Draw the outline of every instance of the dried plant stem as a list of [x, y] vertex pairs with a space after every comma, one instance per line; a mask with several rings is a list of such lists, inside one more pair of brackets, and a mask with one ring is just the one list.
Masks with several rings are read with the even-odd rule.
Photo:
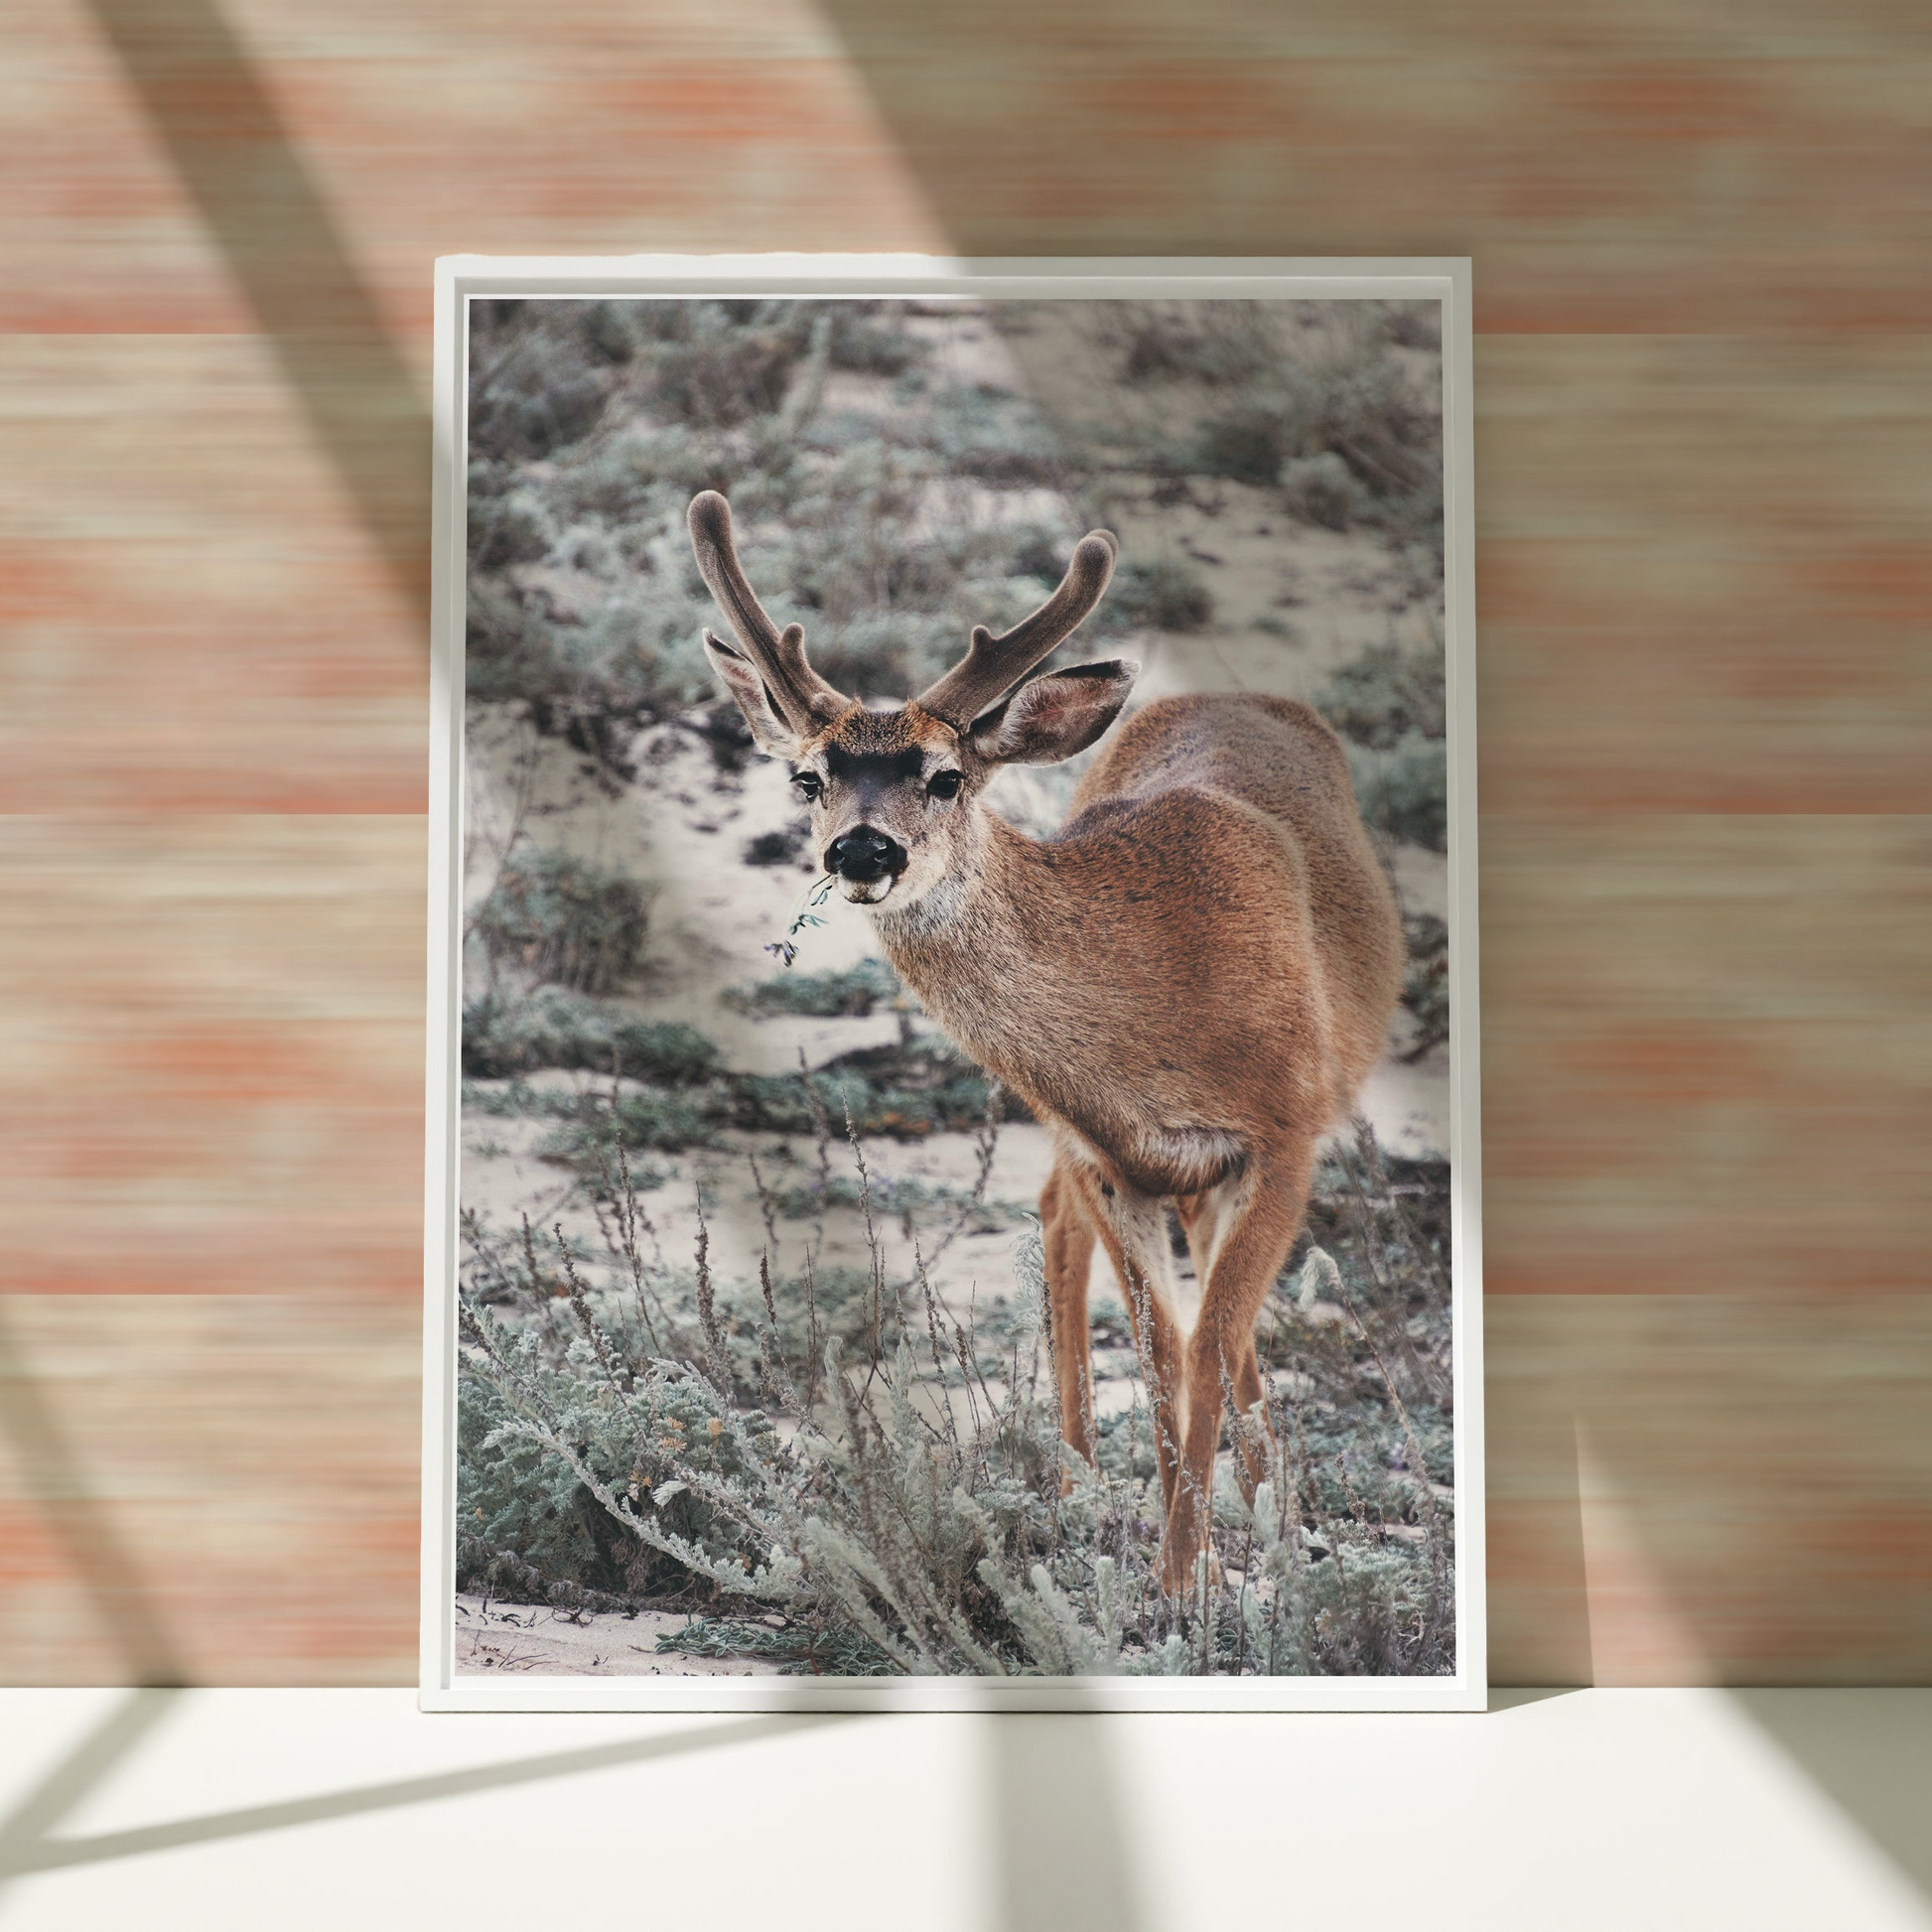
[[694, 1187], [698, 1228], [695, 1246], [697, 1307], [706, 1350], [707, 1372], [722, 1397], [729, 1401], [733, 1387], [733, 1380], [717, 1314], [714, 1288], [709, 1262], [709, 1228], [704, 1211], [701, 1187]]

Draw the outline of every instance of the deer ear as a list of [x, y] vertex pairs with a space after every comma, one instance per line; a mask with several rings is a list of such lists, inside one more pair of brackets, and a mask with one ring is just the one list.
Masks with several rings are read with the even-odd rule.
[[1068, 668], [1024, 682], [1010, 697], [976, 721], [968, 736], [973, 750], [990, 762], [1054, 763], [1090, 747], [1114, 721], [1129, 695], [1140, 668], [1138, 663], [1115, 660]]
[[797, 758], [802, 741], [778, 715], [763, 680], [757, 668], [747, 658], [707, 630], [704, 634], [705, 653], [743, 714], [759, 750], [773, 758]]

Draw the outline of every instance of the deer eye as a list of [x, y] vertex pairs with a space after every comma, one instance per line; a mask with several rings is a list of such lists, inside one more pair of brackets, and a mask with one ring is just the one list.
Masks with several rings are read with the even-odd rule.
[[815, 801], [823, 792], [823, 782], [816, 773], [809, 771], [803, 771], [793, 774], [791, 781], [806, 802]]
[[952, 799], [958, 794], [963, 782], [963, 773], [957, 770], [942, 770], [933, 774], [926, 786], [929, 795], [938, 799]]

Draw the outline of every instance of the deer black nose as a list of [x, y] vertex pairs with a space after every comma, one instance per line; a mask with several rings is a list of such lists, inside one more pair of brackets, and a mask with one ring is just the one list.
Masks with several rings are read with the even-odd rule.
[[901, 846], [885, 834], [869, 827], [861, 826], [835, 839], [826, 850], [827, 870], [854, 882], [870, 882], [889, 875], [896, 876], [904, 869], [907, 855]]

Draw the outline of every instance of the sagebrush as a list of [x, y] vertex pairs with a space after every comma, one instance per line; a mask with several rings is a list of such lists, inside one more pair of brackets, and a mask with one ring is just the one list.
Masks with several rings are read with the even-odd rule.
[[[866, 1216], [871, 1267], [860, 1276], [819, 1277], [809, 1243], [793, 1272], [777, 1273], [768, 1248], [756, 1281], [715, 1280], [703, 1237], [688, 1267], [663, 1258], [617, 1140], [597, 1245], [574, 1245], [557, 1229], [492, 1230], [470, 1217], [463, 1303], [459, 1494], [466, 1583], [571, 1605], [681, 1605], [694, 1619], [676, 1641], [703, 1655], [759, 1656], [820, 1673], [1436, 1673], [1453, 1670], [1453, 1509], [1445, 1197], [1436, 1174], [1388, 1163], [1365, 1130], [1330, 1159], [1311, 1219], [1325, 1245], [1311, 1247], [1264, 1322], [1263, 1354], [1273, 1373], [1268, 1479], [1245, 1500], [1225, 1456], [1215, 1500], [1214, 1559], [1184, 1602], [1163, 1596], [1155, 1574], [1163, 1516], [1149, 1410], [1140, 1398], [1102, 1423], [1097, 1468], [1073, 1458], [1059, 1442], [1036, 1228], [1018, 1241], [1006, 1291], [983, 1308], [951, 1308], [932, 1290], [925, 1255], [978, 1200], [900, 1198], [893, 1205], [910, 1231], [908, 1273], [890, 1266], [881, 1225], [890, 1195], [852, 1136], [850, 1193]], [[776, 1215], [814, 1209], [772, 1198]]]

